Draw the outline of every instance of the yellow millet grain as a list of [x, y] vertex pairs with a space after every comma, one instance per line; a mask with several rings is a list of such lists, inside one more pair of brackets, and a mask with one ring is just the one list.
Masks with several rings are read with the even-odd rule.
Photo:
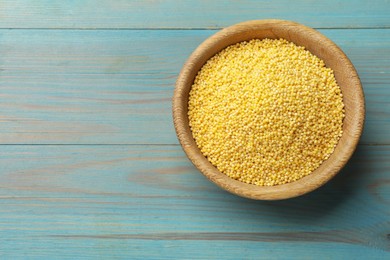
[[190, 93], [188, 107], [189, 123], [196, 143], [206, 158], [223, 173], [232, 178], [243, 182], [263, 186], [278, 185], [295, 181], [311, 173], [325, 160], [330, 156], [342, 134], [342, 127], [344, 115], [344, 106], [340, 89], [336, 82], [333, 71], [325, 66], [324, 62], [304, 48], [282, 39], [274, 40], [268, 39], [260, 40], [256, 39], [229, 46], [208, 60], [196, 77]]

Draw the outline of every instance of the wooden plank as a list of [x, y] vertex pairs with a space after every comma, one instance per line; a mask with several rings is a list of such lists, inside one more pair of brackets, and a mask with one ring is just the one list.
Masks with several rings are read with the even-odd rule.
[[[91, 31], [67, 30], [0, 30], [0, 143], [5, 144], [177, 144], [171, 118], [171, 98], [176, 77], [183, 63], [193, 49], [214, 32], [205, 30], [114, 30]], [[363, 29], [359, 30], [320, 30], [326, 35], [339, 44], [355, 64], [363, 83], [367, 104], [367, 121], [362, 144], [390, 144], [390, 90], [389, 86], [390, 72], [390, 30], [382, 29]]]
[[248, 200], [229, 194], [206, 180], [190, 163], [178, 146], [145, 146], [129, 145], [80, 146], [0, 145], [0, 174], [0, 256], [7, 259], [12, 258], [50, 259], [59, 256], [66, 258], [84, 257], [104, 259], [118, 257], [129, 259], [140, 258], [158, 258], [162, 259], [179, 258], [221, 259], [256, 258], [266, 255], [276, 259], [294, 257], [304, 259], [319, 256], [326, 258], [367, 258], [384, 259], [390, 256], [389, 240], [390, 186], [390, 146], [359, 146], [352, 160], [333, 181], [318, 190], [302, 197], [284, 201], [266, 202]]
[[231, 0], [195, 1], [156, 0], [150, 1], [137, 0], [131, 1], [122, 0], [118, 1], [103, 0], [99, 1], [63, 1], [41, 0], [2, 0], [0, 4], [0, 28], [7, 28], [134, 28], [217, 28], [224, 27], [238, 22], [255, 19], [267, 19], [271, 18], [291, 20], [303, 23], [315, 28], [350, 28], [373, 27], [389, 27], [390, 4], [387, 0], [368, 1], [364, 0], [350, 1], [331, 0], [314, 2], [310, 0], [291, 1], [287, 0], [277, 1], [252, 1], [248, 0], [238, 1]]

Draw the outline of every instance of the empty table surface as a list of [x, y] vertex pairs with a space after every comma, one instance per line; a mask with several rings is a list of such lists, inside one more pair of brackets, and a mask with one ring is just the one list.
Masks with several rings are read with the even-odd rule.
[[[389, 259], [390, 253], [390, 2], [385, 0], [375, 1], [286, 1], [199, 1], [193, 0], [177, 1], [105, 0], [97, 1], [1, 0], [0, 8], [0, 259], [300, 259]], [[336, 178], [318, 190], [294, 199], [270, 202], [245, 199], [227, 193], [208, 181], [188, 160], [177, 141], [172, 122], [171, 101], [176, 78], [187, 57], [205, 39], [222, 28], [241, 21], [267, 18], [293, 20], [317, 29], [341, 47], [355, 65], [363, 84], [366, 100], [366, 121], [364, 133], [352, 159]]]

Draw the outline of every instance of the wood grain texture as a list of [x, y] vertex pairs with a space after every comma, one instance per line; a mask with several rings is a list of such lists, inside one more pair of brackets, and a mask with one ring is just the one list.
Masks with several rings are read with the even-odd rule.
[[390, 203], [389, 146], [360, 146], [352, 160], [335, 179], [320, 189], [302, 197], [285, 201], [273, 202], [252, 201], [232, 195], [214, 186], [195, 169], [183, 154], [179, 146], [25, 146], [1, 145], [0, 178], [0, 257], [5, 258], [52, 258], [58, 256], [65, 259], [79, 258], [155, 258], [168, 259], [172, 258], [219, 259], [256, 258], [261, 256], [279, 259], [287, 256], [311, 259], [320, 252], [321, 258], [357, 258], [384, 259], [390, 256], [389, 223]]
[[[242, 1], [106, 0], [92, 1], [0, 0], [0, 145], [0, 259], [293, 259], [389, 259], [389, 204], [390, 108], [389, 104], [390, 56], [389, 4], [388, 0], [370, 1], [308, 1]], [[319, 190], [297, 199], [272, 203], [247, 200], [228, 194], [208, 181], [191, 165], [178, 144], [172, 124], [171, 103], [173, 88], [178, 72], [191, 52], [218, 28], [246, 20], [267, 18], [289, 19], [317, 28], [339, 28], [320, 30], [343, 49], [357, 68], [365, 90], [367, 105], [367, 118], [363, 138], [353, 159], [336, 178]]]
[[275, 1], [265, 0], [261, 1], [249, 0], [236, 1], [232, 0], [192, 1], [186, 0], [182, 1], [168, 0], [118, 0], [114, 1], [108, 0], [95, 1], [89, 0], [80, 1], [26, 0], [1, 0], [0, 5], [0, 28], [110, 28], [114, 29], [123, 28], [214, 28], [225, 27], [242, 21], [258, 19], [280, 19], [291, 20], [302, 23], [314, 28], [343, 28], [390, 27], [389, 20], [390, 5], [387, 0], [365, 1], [366, 0], [346, 1], [331, 0], [323, 1], [300, 0], [296, 1], [283, 0]]
[[[0, 30], [0, 143], [29, 144], [178, 144], [171, 121], [171, 99], [176, 78], [185, 60], [198, 45], [216, 31], [194, 30], [149, 30], [93, 31], [49, 30]], [[355, 66], [361, 79], [365, 92], [367, 104], [367, 114], [365, 130], [361, 140], [362, 144], [390, 144], [390, 106], [387, 102], [390, 98], [389, 86], [390, 72], [390, 29], [355, 29], [353, 30], [319, 30], [343, 49]]]
[[[234, 194], [248, 198], [266, 200], [274, 200], [292, 198], [309, 192], [323, 185], [337, 174], [349, 159], [356, 148], [363, 130], [365, 115], [365, 100], [360, 80], [354, 67], [348, 58], [337, 45], [322, 34], [313, 29], [294, 22], [273, 19], [271, 20], [257, 20], [240, 23], [226, 28], [208, 38], [193, 52], [184, 65], [177, 79], [172, 105], [173, 119], [176, 132], [181, 145], [189, 158], [202, 173], [213, 182], [224, 189]], [[202, 67], [209, 59], [228, 46], [253, 39], [268, 39], [266, 38], [277, 39], [283, 38], [305, 48], [325, 62], [326, 66], [332, 69], [337, 82], [342, 92], [345, 114], [343, 121], [343, 133], [331, 156], [309, 175], [293, 182], [274, 186], [258, 186], [234, 180], [218, 170], [202, 153], [198, 147], [191, 132], [188, 116], [188, 106], [189, 94], [195, 78]]]

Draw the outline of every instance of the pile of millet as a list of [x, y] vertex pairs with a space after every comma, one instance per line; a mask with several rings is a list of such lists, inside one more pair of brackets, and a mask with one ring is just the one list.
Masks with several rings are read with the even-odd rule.
[[193, 137], [204, 156], [221, 172], [238, 181], [261, 186], [273, 186], [292, 182], [310, 174], [331, 155], [342, 134], [344, 107], [340, 87], [337, 85], [333, 71], [325, 66], [324, 62], [304, 48], [284, 39], [256, 39], [245, 42], [241, 42], [227, 47], [208, 60], [198, 73], [191, 88], [188, 105], [189, 122]]

